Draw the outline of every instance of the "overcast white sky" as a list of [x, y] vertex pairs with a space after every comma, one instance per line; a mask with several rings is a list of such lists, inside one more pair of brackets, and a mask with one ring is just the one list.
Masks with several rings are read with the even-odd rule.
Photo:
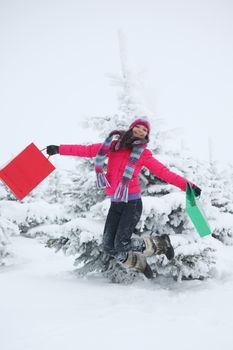
[[90, 115], [103, 115], [117, 111], [116, 91], [109, 83], [105, 73], [120, 73], [120, 64], [117, 32], [120, 28], [127, 36], [128, 62], [132, 70], [144, 72], [148, 107], [152, 109], [157, 117], [163, 117], [171, 127], [182, 127], [186, 135], [194, 155], [203, 159], [208, 159], [208, 138], [212, 138], [214, 159], [232, 162], [233, 137], [233, 106], [232, 102], [233, 82], [233, 4], [231, 0], [111, 0], [0, 0], [0, 119], [1, 123], [0, 152], [1, 165], [33, 140], [41, 148], [49, 144], [80, 143], [85, 139], [85, 134], [80, 132], [79, 121]]

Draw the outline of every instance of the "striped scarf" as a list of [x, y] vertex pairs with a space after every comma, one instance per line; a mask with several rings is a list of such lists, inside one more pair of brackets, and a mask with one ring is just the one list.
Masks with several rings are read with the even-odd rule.
[[[119, 200], [123, 202], [128, 202], [128, 189], [129, 183], [133, 175], [135, 168], [136, 164], [140, 157], [146, 146], [141, 140], [135, 140], [133, 144], [132, 150], [123, 173], [122, 178], [114, 194], [114, 199]], [[111, 187], [104, 173], [104, 164], [106, 157], [111, 145], [114, 135], [119, 134], [118, 132], [112, 132], [105, 140], [102, 145], [96, 157], [95, 164], [95, 169], [97, 177], [97, 187], [102, 188]], [[117, 142], [116, 146], [119, 145]]]

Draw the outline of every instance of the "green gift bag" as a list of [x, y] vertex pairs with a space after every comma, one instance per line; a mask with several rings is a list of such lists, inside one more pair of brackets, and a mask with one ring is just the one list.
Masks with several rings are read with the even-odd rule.
[[211, 234], [211, 230], [202, 208], [197, 198], [195, 197], [194, 192], [190, 184], [188, 183], [187, 182], [186, 191], [186, 211], [194, 225], [200, 236], [203, 237], [208, 235]]

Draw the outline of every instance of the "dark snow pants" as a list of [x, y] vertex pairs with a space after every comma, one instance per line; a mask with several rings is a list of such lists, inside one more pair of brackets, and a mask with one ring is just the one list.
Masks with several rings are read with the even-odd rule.
[[132, 200], [127, 203], [123, 202], [112, 202], [108, 213], [105, 225], [103, 237], [103, 248], [106, 253], [112, 256], [121, 261], [124, 261], [127, 257], [128, 251], [132, 250], [136, 250], [140, 251], [142, 249], [137, 241], [136, 245], [131, 238], [135, 228], [141, 216], [142, 210], [142, 202], [140, 198], [136, 200]]

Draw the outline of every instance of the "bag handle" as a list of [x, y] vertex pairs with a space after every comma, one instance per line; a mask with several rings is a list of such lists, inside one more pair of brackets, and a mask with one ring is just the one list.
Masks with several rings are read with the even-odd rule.
[[[46, 147], [42, 149], [39, 150], [42, 152], [48, 148]], [[50, 155], [48, 155], [47, 159], [51, 158], [50, 157]]]

